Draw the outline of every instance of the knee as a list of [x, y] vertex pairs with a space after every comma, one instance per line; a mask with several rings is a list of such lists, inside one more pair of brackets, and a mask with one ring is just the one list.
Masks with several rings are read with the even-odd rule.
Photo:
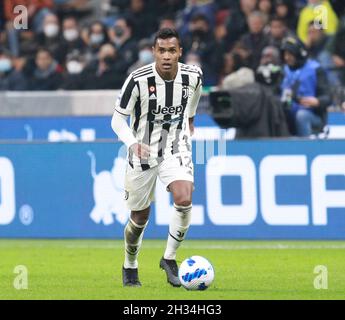
[[298, 110], [296, 114], [296, 122], [299, 123], [304, 123], [308, 121], [309, 117], [309, 111], [305, 110]]
[[174, 203], [178, 206], [182, 206], [186, 207], [191, 205], [192, 203], [191, 195], [190, 195], [187, 193], [183, 193], [175, 195], [174, 199]]
[[139, 211], [132, 211], [131, 214], [131, 218], [135, 223], [139, 225], [143, 225], [146, 224], [149, 218], [149, 208]]

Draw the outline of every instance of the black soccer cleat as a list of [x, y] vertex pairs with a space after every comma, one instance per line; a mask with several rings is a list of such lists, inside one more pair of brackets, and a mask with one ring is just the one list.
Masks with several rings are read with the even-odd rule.
[[138, 269], [133, 269], [129, 268], [127, 269], [123, 267], [122, 270], [123, 286], [134, 287], [141, 287], [141, 284], [138, 277]]
[[166, 272], [167, 276], [167, 280], [172, 286], [176, 287], [180, 287], [181, 285], [181, 283], [178, 276], [178, 267], [176, 261], [177, 260], [172, 260], [164, 259], [164, 257], [162, 257], [160, 261], [160, 268], [162, 269]]

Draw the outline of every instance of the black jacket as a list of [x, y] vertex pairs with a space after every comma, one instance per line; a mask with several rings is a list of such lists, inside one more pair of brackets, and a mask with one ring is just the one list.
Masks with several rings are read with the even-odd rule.
[[221, 110], [217, 109], [216, 102], [211, 98], [211, 104], [213, 108], [212, 114], [216, 122], [223, 128], [236, 127], [236, 139], [245, 138], [276, 137], [280, 137], [289, 136], [289, 133], [283, 108], [279, 100], [275, 98], [271, 90], [267, 87], [258, 83], [253, 83], [224, 93], [224, 96], [228, 94], [229, 100], [228, 106], [222, 105]]

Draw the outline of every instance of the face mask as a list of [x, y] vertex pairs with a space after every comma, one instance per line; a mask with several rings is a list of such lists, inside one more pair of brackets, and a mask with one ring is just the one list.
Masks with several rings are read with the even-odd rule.
[[146, 64], [148, 64], [154, 61], [153, 55], [151, 51], [147, 50], [143, 50], [139, 52], [139, 60]]
[[6, 72], [10, 71], [12, 67], [11, 60], [6, 58], [2, 58], [4, 59], [0, 59], [0, 72]]
[[115, 62], [116, 61], [114, 57], [110, 56], [106, 56], [103, 60], [106, 65], [108, 66], [112, 66]]
[[64, 38], [68, 41], [73, 41], [77, 39], [79, 35], [79, 33], [77, 29], [66, 29], [68, 30], [64, 30], [63, 34]]
[[206, 33], [205, 31], [201, 29], [198, 29], [193, 31], [193, 36], [202, 38]]
[[57, 35], [59, 31], [59, 26], [56, 24], [51, 23], [46, 25], [45, 25], [43, 30], [46, 37], [51, 38], [57, 36]]
[[90, 37], [90, 43], [94, 45], [97, 45], [103, 42], [104, 40], [104, 35], [102, 34], [91, 34]]
[[79, 74], [83, 69], [83, 67], [81, 63], [77, 61], [73, 60], [70, 60], [66, 65], [66, 66], [68, 73], [73, 74]]
[[115, 27], [115, 34], [117, 37], [121, 37], [123, 36], [125, 31], [120, 27]]

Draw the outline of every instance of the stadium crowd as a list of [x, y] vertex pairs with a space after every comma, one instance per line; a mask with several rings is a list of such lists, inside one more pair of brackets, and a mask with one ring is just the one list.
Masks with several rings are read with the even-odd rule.
[[[283, 39], [287, 36], [296, 34], [304, 43], [308, 49], [311, 57], [317, 60], [328, 73], [328, 79], [332, 85], [344, 84], [345, 50], [345, 2], [340, 0], [203, 0], [164, 0], [160, 1], [146, 0], [105, 0], [101, 1], [87, 0], [7, 0], [0, 3], [0, 90], [53, 90], [116, 89], [120, 88], [127, 75], [136, 68], [153, 61], [153, 56], [150, 49], [154, 33], [161, 27], [175, 27], [180, 33], [184, 52], [182, 62], [200, 65], [204, 72], [204, 87], [222, 85], [228, 76], [241, 70], [241, 79], [253, 77], [261, 64], [270, 62], [276, 65], [283, 65], [280, 50]], [[27, 9], [29, 20], [27, 29], [16, 29], [14, 21], [17, 15], [13, 9], [18, 5], [24, 5]], [[327, 21], [319, 21], [322, 27], [316, 27], [315, 18], [323, 14], [314, 9], [320, 3], [326, 8]]]
[[[314, 128], [320, 131], [327, 124], [327, 111], [339, 93], [345, 95], [345, 2], [340, 0], [187, 0], [100, 0], [5, 0], [0, 5], [0, 91], [9, 90], [17, 91], [119, 89], [132, 71], [155, 60], [151, 49], [155, 33], [162, 28], [172, 28], [179, 31], [183, 51], [182, 62], [200, 66], [204, 74], [203, 86], [205, 90], [215, 87], [226, 92], [244, 87], [245, 103], [240, 103], [243, 118], [236, 120], [240, 129], [247, 128], [241, 135], [247, 137], [287, 135], [310, 136]], [[258, 112], [252, 128], [248, 127], [249, 114], [254, 115], [255, 105]], [[281, 101], [269, 112], [268, 106], [277, 104], [271, 98], [272, 93]], [[249, 93], [256, 102], [250, 107]], [[282, 122], [287, 122], [288, 130], [283, 130]], [[284, 112], [277, 112], [279, 105], [284, 107]], [[277, 129], [266, 131], [276, 125]], [[266, 88], [257, 87], [256, 83]], [[259, 100], [265, 101], [260, 105]]]

